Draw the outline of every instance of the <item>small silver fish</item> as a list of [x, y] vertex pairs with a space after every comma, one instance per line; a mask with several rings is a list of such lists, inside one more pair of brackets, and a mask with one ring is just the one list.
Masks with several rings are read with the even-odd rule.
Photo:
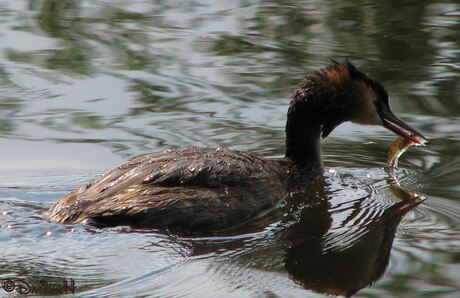
[[388, 159], [386, 165], [392, 168], [398, 167], [397, 166], [398, 160], [401, 155], [410, 147], [414, 145], [417, 146], [425, 146], [425, 142], [427, 141], [412, 134], [412, 136], [416, 137], [420, 142], [420, 144], [412, 142], [412, 141], [405, 138], [401, 136], [396, 139], [391, 149], [390, 150]]

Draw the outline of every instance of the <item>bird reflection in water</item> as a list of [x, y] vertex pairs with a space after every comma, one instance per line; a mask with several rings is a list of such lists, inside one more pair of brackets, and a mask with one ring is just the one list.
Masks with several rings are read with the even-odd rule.
[[389, 176], [386, 180], [387, 186], [397, 199], [379, 200], [378, 193], [367, 192], [364, 196], [331, 205], [331, 200], [335, 200], [340, 192], [359, 192], [354, 188], [337, 189], [327, 177], [320, 179], [307, 191], [293, 194], [284, 208], [284, 218], [273, 231], [274, 235], [258, 239], [256, 245], [252, 245], [245, 253], [241, 253], [241, 246], [247, 246], [247, 241], [240, 239], [220, 243], [214, 239], [195, 238], [191, 246], [194, 255], [206, 254], [211, 250], [218, 251], [227, 250], [239, 251], [238, 255], [226, 259], [217, 265], [228, 273], [228, 263], [265, 270], [287, 271], [291, 279], [305, 288], [315, 292], [349, 297], [380, 279], [388, 266], [390, 254], [397, 228], [404, 216], [415, 207], [424, 201], [424, 197], [409, 191], [400, 186], [394, 169], [388, 169]]
[[[292, 278], [306, 288], [321, 293], [345, 296], [350, 296], [381, 278], [388, 266], [390, 253], [397, 228], [405, 214], [422, 202], [425, 198], [416, 193], [410, 192], [401, 187], [393, 170], [389, 169], [390, 176], [387, 181], [391, 191], [400, 201], [389, 206], [370, 204], [371, 197], [356, 200], [354, 205], [348, 211], [342, 208], [329, 209], [327, 197], [331, 195], [322, 184], [316, 186], [318, 196], [322, 198], [319, 204], [312, 206], [302, 213], [298, 221], [288, 228], [286, 238], [289, 243], [285, 260], [285, 267]], [[340, 223], [340, 227], [332, 229], [332, 219], [336, 213], [345, 213], [349, 215]]]

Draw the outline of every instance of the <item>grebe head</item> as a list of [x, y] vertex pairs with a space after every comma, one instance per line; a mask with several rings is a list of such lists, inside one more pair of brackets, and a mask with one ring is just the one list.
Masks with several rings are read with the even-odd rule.
[[411, 141], [416, 144], [423, 145], [426, 139], [422, 134], [394, 115], [390, 109], [388, 93], [381, 84], [357, 69], [352, 63], [347, 60], [342, 64], [333, 60], [333, 64], [321, 70], [306, 78], [294, 91], [291, 102], [291, 107], [302, 101], [308, 111], [304, 116], [311, 117], [310, 121], [317, 121], [320, 125], [321, 137], [326, 138], [336, 126], [344, 122], [349, 121], [360, 124], [371, 125], [380, 125]]
[[[378, 82], [370, 78], [365, 74], [357, 70], [355, 66], [347, 60], [342, 66], [343, 69], [345, 66], [353, 82], [356, 93], [352, 106], [355, 106], [355, 111], [350, 114], [351, 118], [350, 121], [361, 124], [380, 125], [413, 142], [419, 145], [423, 145], [426, 139], [422, 134], [394, 115], [391, 110], [389, 104], [389, 97], [384, 87]], [[336, 66], [341, 65], [335, 62]]]
[[333, 60], [333, 64], [314, 73], [302, 81], [293, 92], [286, 122], [286, 157], [294, 161], [305, 168], [313, 168], [318, 169], [322, 168], [322, 163], [320, 143], [320, 137], [325, 138], [339, 125], [344, 122], [349, 121], [361, 124], [380, 125], [400, 135], [418, 145], [423, 145], [426, 139], [423, 135], [395, 116], [390, 110], [388, 95], [383, 86], [356, 68], [349, 60], [341, 64]]

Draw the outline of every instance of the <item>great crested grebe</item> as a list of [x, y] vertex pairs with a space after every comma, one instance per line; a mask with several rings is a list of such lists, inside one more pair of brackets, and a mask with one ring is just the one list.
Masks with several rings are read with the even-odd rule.
[[321, 154], [320, 139], [328, 136], [336, 126], [347, 121], [363, 124], [383, 126], [419, 145], [425, 137], [393, 114], [390, 109], [387, 93], [382, 85], [359, 70], [348, 60], [341, 64], [333, 60], [333, 64], [314, 73], [303, 80], [293, 91], [287, 115], [285, 158], [280, 160], [265, 159], [250, 153], [219, 148], [204, 148], [194, 147], [181, 150], [171, 150], [134, 159], [106, 173], [97, 179], [77, 189], [55, 203], [46, 214], [51, 221], [66, 224], [86, 222], [102, 225], [113, 225], [128, 224], [136, 226], [166, 228], [197, 232], [208, 232], [230, 228], [245, 222], [277, 205], [290, 191], [310, 185], [322, 173], [323, 165]]

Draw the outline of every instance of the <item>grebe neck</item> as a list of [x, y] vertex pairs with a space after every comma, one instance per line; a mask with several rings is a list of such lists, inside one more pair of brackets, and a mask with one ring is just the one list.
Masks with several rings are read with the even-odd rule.
[[292, 161], [301, 168], [305, 168], [311, 171], [312, 169], [321, 170], [323, 167], [321, 147], [320, 143], [322, 126], [319, 115], [314, 115], [322, 111], [316, 111], [307, 106], [306, 102], [292, 99], [288, 112], [286, 127], [286, 149], [285, 153], [286, 157]]

